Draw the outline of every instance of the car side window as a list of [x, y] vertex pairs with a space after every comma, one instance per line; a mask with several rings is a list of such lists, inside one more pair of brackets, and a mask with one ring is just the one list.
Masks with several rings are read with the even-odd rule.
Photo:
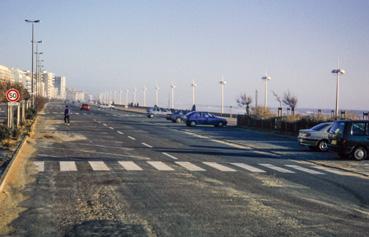
[[350, 134], [353, 136], [363, 136], [367, 134], [366, 127], [367, 124], [363, 122], [354, 122], [353, 124], [352, 122], [351, 130]]

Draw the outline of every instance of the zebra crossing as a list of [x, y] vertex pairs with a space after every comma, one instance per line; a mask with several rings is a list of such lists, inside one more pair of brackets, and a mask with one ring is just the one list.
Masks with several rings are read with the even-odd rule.
[[[55, 169], [60, 172], [77, 172], [83, 170], [79, 167], [88, 165], [90, 171], [146, 171], [150, 170], [155, 171], [171, 171], [186, 170], [190, 172], [200, 172], [213, 171], [233, 173], [238, 172], [246, 172], [260, 174], [272, 173], [270, 172], [285, 174], [295, 174], [299, 172], [312, 175], [323, 175], [327, 173], [330, 173], [338, 175], [342, 175], [342, 173], [335, 169], [322, 168], [318, 166], [314, 165], [307, 167], [289, 164], [279, 166], [267, 163], [260, 163], [253, 165], [237, 162], [236, 163], [200, 162], [193, 163], [188, 161], [140, 161], [139, 162], [135, 161], [87, 161], [33, 161], [33, 163], [38, 172], [47, 172], [51, 170], [55, 171]], [[53, 166], [49, 164], [54, 163]]]

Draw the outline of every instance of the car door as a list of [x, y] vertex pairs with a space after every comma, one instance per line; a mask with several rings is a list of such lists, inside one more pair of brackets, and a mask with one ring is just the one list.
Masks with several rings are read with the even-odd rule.
[[349, 143], [350, 147], [353, 147], [359, 145], [363, 146], [367, 146], [368, 144], [368, 129], [367, 127], [368, 123], [359, 121], [360, 122], [352, 122], [351, 125], [351, 129], [349, 132]]

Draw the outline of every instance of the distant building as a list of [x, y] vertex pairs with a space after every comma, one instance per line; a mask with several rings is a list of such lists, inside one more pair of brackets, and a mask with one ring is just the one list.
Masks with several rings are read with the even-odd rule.
[[12, 76], [13, 74], [14, 82], [17, 83], [22, 84], [27, 90], [31, 95], [31, 89], [32, 91], [31, 84], [31, 74], [29, 71], [25, 71], [17, 68], [11, 68]]
[[86, 98], [84, 97], [86, 97], [84, 92], [83, 91], [67, 90], [67, 99], [73, 101], [85, 102]]
[[55, 93], [55, 97], [59, 99], [66, 99], [66, 78], [63, 76], [55, 76], [54, 81]]
[[55, 98], [54, 82], [54, 78], [55, 78], [54, 74], [46, 71], [45, 70], [42, 74], [42, 81], [45, 85], [45, 97], [50, 98], [48, 99]]
[[14, 82], [14, 79], [11, 69], [5, 66], [1, 65], [0, 66], [0, 80], [5, 81]]

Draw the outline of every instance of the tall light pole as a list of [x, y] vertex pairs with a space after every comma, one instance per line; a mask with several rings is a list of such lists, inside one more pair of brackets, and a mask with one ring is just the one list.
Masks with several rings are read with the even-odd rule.
[[39, 55], [42, 55], [43, 53], [44, 52], [39, 52], [38, 49], [38, 45], [43, 42], [41, 40], [39, 41], [34, 42], [36, 43], [36, 53], [35, 51], [36, 59], [36, 72], [35, 89], [35, 94], [37, 98], [38, 92], [39, 75], [40, 71], [40, 62]]
[[193, 80], [191, 84], [192, 90], [192, 104], [195, 105], [195, 90], [197, 86], [197, 83]]
[[147, 106], [146, 101], [146, 95], [147, 89], [146, 84], [143, 89], [143, 106], [146, 107]]
[[268, 81], [272, 80], [271, 79], [271, 77], [267, 75], [266, 75], [261, 78], [261, 79], [265, 81], [265, 89], [264, 108], [266, 109], [268, 106]]
[[26, 19], [25, 22], [33, 24], [32, 25], [32, 35], [31, 46], [32, 50], [31, 67], [31, 85], [32, 103], [32, 107], [34, 107], [34, 70], [34, 42], [34, 24], [40, 22], [40, 20], [30, 20]]
[[223, 115], [224, 111], [224, 87], [227, 83], [227, 80], [226, 82], [222, 76], [221, 82], [220, 80], [219, 82], [221, 86], [221, 112]]
[[338, 118], [339, 102], [339, 89], [340, 89], [339, 85], [339, 81], [340, 75], [343, 75], [347, 72], [344, 70], [339, 68], [337, 69], [333, 69], [331, 72], [331, 73], [336, 74], [336, 96], [335, 113], [335, 117]]
[[133, 103], [136, 104], [137, 100], [136, 101], [137, 95], [137, 90], [138, 89], [134, 88], [133, 93]]
[[126, 89], [126, 94], [125, 103], [128, 108], [128, 105], [129, 101], [128, 103], [129, 97], [129, 89]]
[[174, 82], [171, 82], [171, 86], [170, 84], [171, 90], [171, 107], [173, 110], [174, 106], [174, 90], [176, 87], [174, 84]]
[[159, 92], [160, 88], [157, 84], [155, 87], [155, 105], [158, 106], [159, 106]]

